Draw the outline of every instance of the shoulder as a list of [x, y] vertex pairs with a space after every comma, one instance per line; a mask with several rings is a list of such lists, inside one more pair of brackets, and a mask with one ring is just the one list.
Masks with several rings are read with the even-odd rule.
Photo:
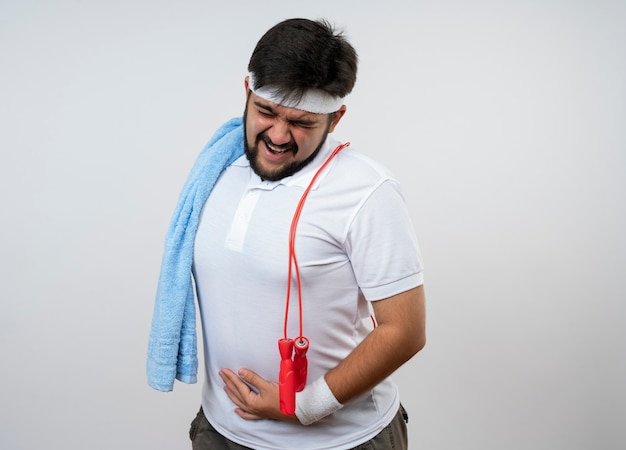
[[389, 168], [379, 161], [365, 154], [357, 148], [351, 146], [346, 148], [343, 154], [347, 163], [351, 165], [356, 169], [363, 171], [370, 172], [370, 171], [378, 176], [389, 178], [394, 178]]
[[385, 181], [390, 181], [396, 183], [396, 179], [390, 169], [385, 165], [379, 161], [363, 153], [357, 148], [350, 146], [337, 155], [337, 162], [335, 170], [335, 176], [339, 176], [351, 184], [373, 185], [377, 185]]

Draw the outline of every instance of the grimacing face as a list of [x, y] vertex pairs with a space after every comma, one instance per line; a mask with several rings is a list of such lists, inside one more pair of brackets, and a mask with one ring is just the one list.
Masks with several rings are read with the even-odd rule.
[[345, 112], [345, 106], [335, 113], [329, 114], [316, 114], [292, 108], [285, 107], [261, 98], [248, 89], [246, 78], [247, 101], [244, 116], [244, 142], [245, 152], [253, 170], [264, 180], [277, 181], [294, 174], [307, 165], [317, 154], [325, 141], [328, 134], [332, 132]]

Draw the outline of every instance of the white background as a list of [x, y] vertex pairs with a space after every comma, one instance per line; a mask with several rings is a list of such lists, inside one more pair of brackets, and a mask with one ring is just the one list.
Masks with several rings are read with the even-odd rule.
[[0, 449], [188, 449], [187, 426], [199, 406], [200, 386], [177, 383], [173, 393], [154, 392], [145, 383], [145, 354], [164, 235], [179, 192], [196, 155], [223, 120], [242, 114], [244, 103], [243, 79], [250, 54], [259, 37], [272, 25], [288, 17], [328, 18], [344, 29], [361, 56], [359, 80], [347, 102], [348, 113], [334, 135], [387, 164], [403, 184], [425, 258], [429, 341], [426, 348], [395, 375], [410, 416], [411, 449], [626, 449], [626, 241], [626, 6], [624, 1], [542, 0], [518, 1], [280, 1], [230, 2], [135, 0], [91, 1], [1, 0], [0, 5]]

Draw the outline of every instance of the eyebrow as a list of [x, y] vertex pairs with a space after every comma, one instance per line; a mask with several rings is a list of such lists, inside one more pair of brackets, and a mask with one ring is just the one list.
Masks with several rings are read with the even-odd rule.
[[[305, 125], [317, 125], [319, 121], [301, 118], [296, 118], [294, 119], [285, 119], [289, 122]], [[271, 106], [260, 102], [261, 101], [254, 100], [253, 102], [256, 107], [263, 109], [277, 116], [279, 115]], [[302, 113], [307, 114], [306, 111]]]

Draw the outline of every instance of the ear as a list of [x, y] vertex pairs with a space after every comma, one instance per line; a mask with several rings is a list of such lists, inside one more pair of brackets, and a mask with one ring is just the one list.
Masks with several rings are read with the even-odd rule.
[[345, 105], [342, 105], [340, 109], [337, 111], [333, 113], [333, 116], [330, 123], [328, 133], [332, 133], [339, 122], [346, 112], [347, 109]]
[[246, 98], [248, 98], [250, 90], [249, 81], [249, 76], [246, 76], [244, 80], [244, 84], [246, 93]]

